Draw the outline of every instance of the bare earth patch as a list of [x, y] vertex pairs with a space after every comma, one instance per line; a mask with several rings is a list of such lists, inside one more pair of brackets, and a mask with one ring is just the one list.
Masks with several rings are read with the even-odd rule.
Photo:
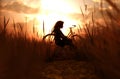
[[69, 60], [65, 60], [63, 61], [55, 61], [47, 63], [42, 64], [42, 66], [37, 63], [34, 63], [31, 67], [29, 71], [27, 76], [28, 78], [29, 79], [101, 79], [96, 75], [94, 66], [90, 63], [85, 61], [81, 61]]

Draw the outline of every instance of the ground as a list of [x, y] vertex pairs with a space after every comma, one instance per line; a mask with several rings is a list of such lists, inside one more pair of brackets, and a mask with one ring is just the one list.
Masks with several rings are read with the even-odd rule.
[[90, 63], [86, 61], [82, 61], [70, 60], [64, 60], [60, 61], [55, 61], [43, 63], [41, 67], [41, 64], [37, 64], [39, 63], [37, 62], [33, 64], [32, 65], [30, 69], [29, 68], [29, 73], [27, 75], [28, 79], [101, 79], [96, 75], [95, 68], [91, 63]]

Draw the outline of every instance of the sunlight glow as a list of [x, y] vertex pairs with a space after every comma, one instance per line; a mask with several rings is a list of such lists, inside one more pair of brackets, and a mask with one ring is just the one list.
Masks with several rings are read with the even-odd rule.
[[62, 13], [60, 12], [65, 13], [69, 13], [74, 11], [75, 10], [76, 10], [70, 3], [65, 0], [41, 0], [41, 6], [44, 11], [51, 11], [58, 12]]
[[66, 0], [41, 0], [41, 14], [40, 14], [35, 18], [37, 18], [37, 22], [39, 22], [39, 24], [37, 24], [37, 27], [40, 29], [42, 29], [38, 32], [42, 34], [43, 30], [42, 31], [43, 27], [43, 22], [44, 20], [45, 34], [47, 34], [51, 32], [54, 25], [58, 20], [60, 20], [64, 21], [64, 28], [62, 30], [65, 35], [67, 35], [69, 31], [69, 28], [67, 27], [71, 27], [73, 25], [77, 24], [77, 20], [72, 19], [71, 17], [66, 14], [73, 13], [74, 11], [75, 10], [76, 10], [70, 3], [65, 1]]
[[[65, 21], [64, 22], [64, 28], [62, 30], [64, 34], [65, 32], [65, 35], [67, 35], [69, 31], [69, 27], [71, 27], [71, 26], [76, 24], [76, 21], [71, 19], [68, 19], [70, 18], [62, 15], [59, 15], [55, 13], [52, 13], [47, 16], [45, 15], [41, 15], [37, 17], [37, 21], [41, 21], [42, 22], [37, 25], [39, 29], [42, 29], [43, 27], [43, 20], [44, 22], [45, 34], [47, 34], [51, 32], [55, 23], [59, 20]], [[39, 32], [42, 32], [42, 30], [39, 30]], [[40, 26], [41, 26], [41, 27], [40, 28]]]

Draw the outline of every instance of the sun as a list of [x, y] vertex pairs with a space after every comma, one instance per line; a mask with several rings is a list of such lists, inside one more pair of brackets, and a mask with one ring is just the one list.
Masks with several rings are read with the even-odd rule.
[[41, 0], [41, 7], [44, 12], [47, 12], [52, 11], [62, 13], [69, 13], [74, 11], [75, 9], [68, 1], [64, 0]]
[[[67, 35], [69, 31], [69, 27], [73, 26], [71, 25], [75, 25], [77, 24], [77, 20], [76, 20], [72, 18], [70, 17], [72, 16], [68, 16], [69, 13], [73, 13], [72, 12], [74, 9], [71, 4], [68, 4], [70, 3], [65, 1], [65, 0], [41, 0], [41, 13], [37, 15], [37, 22], [39, 23], [37, 23], [38, 33], [44, 35], [45, 33], [45, 35], [49, 33], [51, 33], [52, 30], [55, 23], [60, 20], [64, 21], [64, 28], [62, 30], [65, 35]], [[43, 30], [44, 27], [44, 32]]]
[[43, 28], [44, 28], [45, 35], [46, 34], [51, 33], [52, 30], [56, 22], [60, 20], [64, 21], [64, 26], [63, 24], [64, 28], [61, 30], [63, 31], [65, 35], [67, 35], [69, 31], [69, 27], [71, 27], [73, 25], [77, 24], [76, 21], [77, 20], [73, 20], [68, 17], [61, 14], [62, 15], [55, 13], [51, 13], [48, 15], [38, 15], [37, 18], [38, 23], [39, 22], [37, 26], [38, 26], [39, 29], [42, 29], [42, 30], [39, 30], [40, 34], [41, 33], [43, 32]]

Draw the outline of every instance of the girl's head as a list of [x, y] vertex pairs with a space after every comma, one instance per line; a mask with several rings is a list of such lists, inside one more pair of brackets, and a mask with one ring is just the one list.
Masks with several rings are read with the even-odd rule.
[[54, 29], [58, 29], [63, 28], [63, 26], [64, 22], [62, 21], [57, 21], [54, 27]]

